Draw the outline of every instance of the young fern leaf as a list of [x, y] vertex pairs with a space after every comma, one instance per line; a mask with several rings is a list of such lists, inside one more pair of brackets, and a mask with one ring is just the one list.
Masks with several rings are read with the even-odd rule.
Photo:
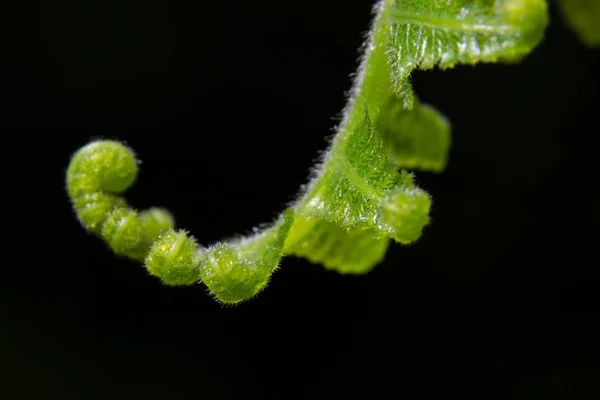
[[123, 192], [134, 183], [138, 172], [138, 163], [132, 150], [115, 141], [94, 141], [78, 150], [72, 158], [67, 171], [67, 189], [77, 216], [84, 227], [90, 232], [103, 238], [116, 254], [143, 261], [151, 244], [156, 241], [162, 232], [172, 227], [174, 223], [173, 218], [168, 211], [160, 208], [152, 208], [139, 213], [128, 207], [126, 201], [118, 195]]
[[432, 106], [417, 103], [412, 110], [406, 110], [394, 95], [385, 105], [381, 112], [378, 124], [378, 130], [387, 143], [392, 156], [393, 161], [398, 167], [436, 172], [441, 172], [446, 168], [451, 141], [451, 128], [449, 120]]
[[343, 229], [334, 223], [315, 218], [297, 219], [293, 230], [287, 240], [286, 250], [287, 254], [303, 257], [316, 264], [322, 264], [325, 268], [343, 273], [365, 273], [382, 261], [389, 245], [390, 239], [373, 236], [367, 231], [360, 229]]
[[396, 94], [403, 100], [405, 108], [412, 109], [414, 101], [412, 87], [408, 78], [413, 68], [430, 69], [436, 66], [448, 68], [458, 64], [474, 64], [480, 62], [494, 62], [498, 61], [511, 62], [517, 61], [532, 50], [543, 38], [545, 28], [548, 22], [547, 5], [545, 0], [439, 0], [433, 1], [411, 0], [398, 0], [390, 13], [394, 22], [391, 26], [389, 59], [392, 66], [392, 78]]
[[300, 256], [342, 273], [365, 273], [382, 260], [391, 240], [405, 245], [417, 240], [428, 223], [431, 204], [428, 194], [416, 186], [410, 173], [396, 169], [402, 167], [439, 171], [445, 168], [450, 141], [450, 124], [435, 108], [416, 102], [408, 77], [413, 68], [450, 67], [458, 63], [474, 63], [480, 61], [515, 60], [527, 53], [541, 39], [547, 18], [544, 0], [382, 0], [374, 8], [376, 15], [343, 120], [331, 145], [306, 188], [293, 205], [271, 226], [252, 236], [221, 242], [207, 248], [201, 247], [183, 231], [173, 231], [173, 222], [168, 212], [158, 209], [137, 213], [117, 195], [131, 185], [137, 174], [137, 161], [129, 149], [114, 141], [95, 141], [75, 153], [67, 172], [67, 188], [78, 217], [87, 229], [103, 238], [116, 253], [144, 261], [148, 272], [170, 285], [186, 285], [202, 281], [220, 302], [234, 304], [251, 298], [263, 289], [284, 255]]
[[600, 46], [600, 0], [557, 0], [566, 22], [577, 34], [582, 42], [587, 46], [592, 47], [596, 47]]

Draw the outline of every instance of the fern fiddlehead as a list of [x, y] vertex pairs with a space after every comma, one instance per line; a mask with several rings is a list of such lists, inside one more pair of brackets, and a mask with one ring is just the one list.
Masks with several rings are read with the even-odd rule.
[[186, 285], [202, 281], [219, 301], [232, 304], [249, 299], [263, 289], [284, 255], [297, 255], [343, 273], [365, 273], [382, 260], [391, 240], [406, 244], [416, 241], [428, 223], [431, 204], [429, 194], [415, 186], [412, 174], [398, 168], [415, 168], [439, 172], [445, 168], [450, 141], [450, 123], [434, 108], [420, 103], [413, 93], [409, 78], [415, 68], [451, 67], [459, 63], [514, 61], [525, 55], [541, 40], [548, 19], [545, 0], [382, 0], [374, 7], [375, 16], [352, 92], [336, 135], [309, 183], [293, 205], [284, 211], [272, 225], [251, 236], [202, 247], [184, 232], [173, 230], [173, 220], [166, 210], [156, 209], [138, 212], [128, 207], [124, 199], [119, 196], [137, 177], [137, 162], [131, 150], [115, 141], [98, 141], [85, 146], [74, 155], [67, 172], [67, 188], [79, 220], [89, 231], [102, 237], [116, 253], [144, 262], [149, 273], [172, 285]]
[[95, 141], [79, 149], [72, 158], [67, 171], [67, 190], [72, 201], [77, 217], [87, 230], [103, 238], [116, 254], [143, 261], [151, 244], [157, 240], [161, 233], [173, 226], [173, 218], [168, 211], [160, 208], [152, 208], [139, 213], [129, 207], [124, 198], [118, 195], [134, 184], [138, 171], [138, 162], [132, 150], [117, 141]]

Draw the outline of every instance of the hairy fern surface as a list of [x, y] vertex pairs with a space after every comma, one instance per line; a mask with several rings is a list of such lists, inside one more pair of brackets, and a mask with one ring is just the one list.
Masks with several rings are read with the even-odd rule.
[[525, 55], [542, 39], [547, 20], [546, 3], [542, 0], [382, 0], [374, 8], [374, 20], [343, 119], [329, 148], [308, 184], [292, 206], [285, 210], [273, 224], [254, 235], [205, 247], [199, 245], [184, 231], [175, 231], [172, 219], [166, 210], [155, 209], [139, 212], [129, 207], [120, 195], [134, 180], [137, 174], [137, 162], [131, 150], [115, 141], [98, 141], [85, 146], [75, 154], [67, 172], [67, 188], [77, 216], [87, 229], [106, 240], [115, 253], [144, 261], [147, 271], [169, 285], [185, 285], [203, 282], [219, 301], [232, 304], [249, 299], [262, 290], [285, 254], [299, 256], [342, 273], [365, 273], [382, 260], [391, 241], [406, 244], [416, 241], [429, 221], [431, 202], [428, 194], [416, 186], [412, 174], [399, 168], [419, 169], [439, 172], [445, 168], [450, 142], [450, 123], [444, 116], [432, 107], [419, 102], [413, 93], [409, 78], [415, 68], [451, 67], [461, 63], [516, 61]]
[[545, 27], [548, 21], [546, 1], [532, 0], [441, 0], [433, 1], [411, 0], [398, 0], [391, 12], [394, 23], [391, 24], [389, 59], [392, 67], [391, 72], [395, 91], [404, 102], [406, 108], [412, 108], [414, 97], [408, 76], [414, 68], [429, 69], [434, 67], [449, 68], [459, 63], [472, 64], [480, 62], [517, 61], [530, 51], [543, 37]]

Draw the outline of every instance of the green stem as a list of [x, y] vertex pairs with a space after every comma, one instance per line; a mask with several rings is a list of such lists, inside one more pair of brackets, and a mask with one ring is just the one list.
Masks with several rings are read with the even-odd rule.
[[[353, 177], [354, 169], [346, 161], [346, 146], [351, 140], [365, 114], [365, 107], [371, 119], [375, 119], [381, 111], [382, 102], [386, 100], [390, 89], [390, 79], [389, 66], [386, 53], [387, 37], [390, 28], [389, 19], [392, 2], [391, 0], [381, 0], [374, 7], [375, 16], [369, 36], [365, 45], [365, 50], [346, 106], [343, 113], [342, 121], [329, 150], [326, 154], [316, 177], [308, 184], [305, 192], [297, 201], [293, 208], [298, 216], [305, 215], [309, 205], [320, 201], [316, 196], [323, 183], [323, 177], [332, 173], [339, 166], [348, 173], [349, 178]], [[372, 194], [377, 200], [382, 199], [379, 195], [357, 178], [366, 193]], [[288, 240], [283, 251], [295, 244]]]

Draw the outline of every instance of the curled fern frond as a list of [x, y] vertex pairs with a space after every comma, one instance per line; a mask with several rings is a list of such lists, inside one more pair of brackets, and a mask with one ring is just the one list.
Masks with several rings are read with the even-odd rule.
[[382, 260], [391, 240], [407, 245], [417, 240], [430, 220], [431, 198], [426, 192], [415, 185], [413, 175], [397, 167], [441, 171], [445, 168], [450, 141], [450, 123], [434, 108], [417, 102], [408, 77], [414, 68], [451, 67], [459, 63], [514, 61], [525, 55], [541, 40], [547, 20], [546, 3], [541, 0], [381, 0], [374, 8], [375, 18], [343, 120], [331, 145], [311, 180], [294, 204], [271, 226], [250, 236], [202, 247], [183, 231], [174, 231], [172, 218], [166, 210], [156, 209], [138, 212], [129, 207], [118, 195], [132, 184], [137, 174], [137, 162], [133, 153], [120, 143], [109, 141], [93, 142], [75, 154], [67, 171], [67, 188], [77, 216], [87, 229], [103, 238], [115, 253], [144, 261], [148, 272], [170, 285], [187, 285], [202, 281], [219, 302], [234, 304], [252, 298], [264, 288], [284, 255], [297, 255], [341, 273], [366, 273]]
[[134, 183], [138, 173], [138, 162], [132, 150], [120, 143], [115, 141], [104, 140], [92, 142], [77, 151], [70, 162], [67, 172], [67, 188], [71, 198], [76, 199], [85, 194], [101, 192], [118, 194], [126, 190]]
[[363, 229], [341, 228], [334, 223], [315, 218], [306, 218], [297, 220], [294, 224], [294, 228], [287, 239], [285, 248], [287, 254], [303, 257], [316, 264], [322, 264], [325, 268], [347, 274], [366, 273], [384, 259], [390, 240], [386, 237], [378, 237]]
[[143, 261], [151, 244], [156, 240], [163, 231], [173, 227], [174, 223], [172, 215], [166, 210], [159, 208], [152, 208], [139, 213], [128, 206], [124, 198], [117, 196], [133, 185], [138, 173], [138, 160], [131, 149], [116, 141], [99, 140], [90, 143], [77, 151], [72, 158], [67, 171], [67, 187], [76, 215], [84, 227], [92, 233], [102, 237], [116, 254]]

